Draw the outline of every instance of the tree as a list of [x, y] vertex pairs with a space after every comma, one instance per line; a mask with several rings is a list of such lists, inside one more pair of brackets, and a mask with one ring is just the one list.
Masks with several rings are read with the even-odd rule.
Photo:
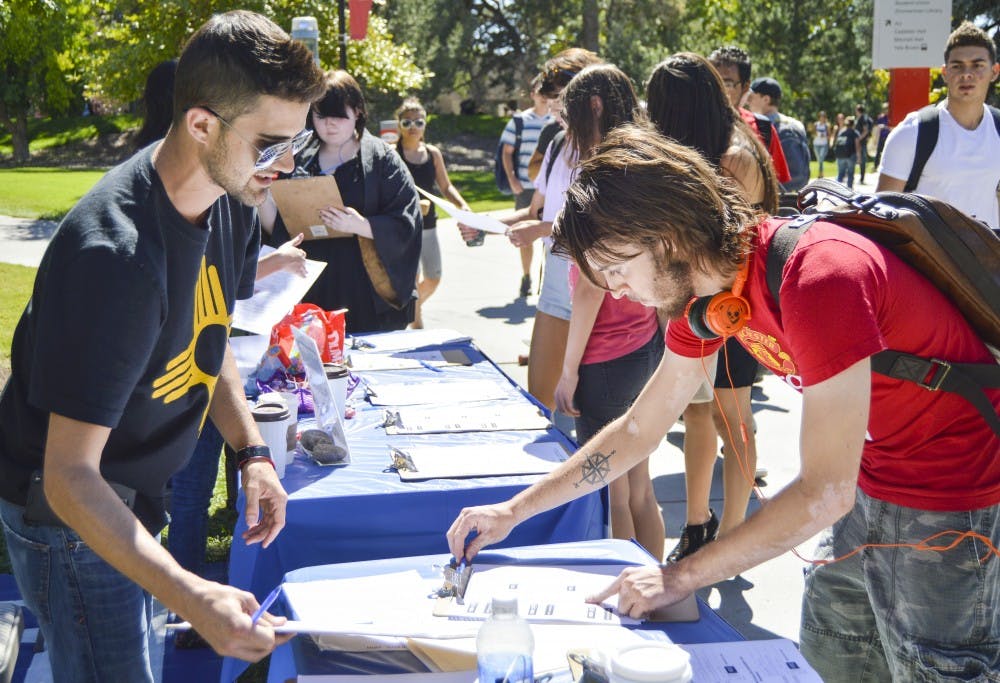
[[[214, 13], [226, 11], [232, 4], [220, 0], [148, 2], [133, 0], [132, 5], [104, 4], [98, 13], [86, 65], [88, 93], [120, 102], [129, 102], [140, 97], [148, 71], [159, 62], [178, 56], [187, 38]], [[415, 65], [409, 48], [394, 41], [384, 19], [373, 14], [369, 22], [367, 37], [364, 41], [349, 41], [348, 58], [349, 69], [362, 85], [368, 97], [391, 96], [421, 87], [430, 74]], [[240, 4], [241, 8], [260, 12], [289, 31], [293, 17], [307, 15], [316, 16], [320, 29], [319, 52], [324, 68], [337, 68], [339, 61], [337, 4], [328, 0], [250, 0]]]
[[15, 163], [25, 163], [29, 160], [28, 118], [36, 113], [65, 114], [74, 100], [79, 100], [78, 84], [75, 73], [71, 47], [79, 33], [85, 8], [78, 2], [67, 0], [9, 0], [0, 4], [0, 33], [3, 37], [0, 50], [0, 122], [11, 135]]

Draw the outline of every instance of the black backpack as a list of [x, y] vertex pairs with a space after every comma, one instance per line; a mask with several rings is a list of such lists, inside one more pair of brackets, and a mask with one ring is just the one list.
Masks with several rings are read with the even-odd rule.
[[[904, 192], [912, 192], [916, 188], [925, 166], [936, 145], [940, 127], [939, 110], [937, 104], [932, 104], [921, 109], [918, 114], [919, 118], [915, 156], [909, 176], [904, 187]], [[998, 135], [1000, 135], [1000, 110], [991, 106], [987, 105], [988, 110], [992, 116]]]
[[[503, 164], [503, 150], [504, 144], [501, 140], [498, 144], [495, 152], [494, 167], [494, 173], [496, 185], [499, 191], [504, 194], [509, 195], [513, 193], [505, 170]], [[523, 119], [518, 113], [512, 117], [515, 125], [515, 141], [512, 161], [513, 163], [513, 172], [516, 177], [518, 169], [523, 130]]]
[[835, 140], [835, 145], [834, 150], [836, 158], [848, 158], [855, 154], [855, 147], [853, 143], [852, 136], [848, 135], [847, 131], [851, 129], [844, 129], [839, 131]]
[[[836, 182], [820, 179], [801, 189], [798, 203], [804, 213], [779, 226], [768, 248], [766, 275], [769, 291], [780, 310], [779, 291], [785, 265], [802, 233], [818, 220], [834, 223], [865, 236], [888, 248], [926, 277], [955, 304], [995, 355], [1000, 347], [1000, 238], [984, 224], [967, 216], [948, 204], [922, 195], [888, 192], [864, 196]], [[931, 391], [947, 391], [959, 394], [975, 406], [999, 437], [1000, 418], [984, 390], [1000, 387], [1000, 363], [952, 363], [944, 359], [928, 358], [889, 349], [871, 356], [872, 370], [880, 374], [917, 383]], [[822, 209], [817, 207], [824, 195], [839, 201], [838, 205]]]

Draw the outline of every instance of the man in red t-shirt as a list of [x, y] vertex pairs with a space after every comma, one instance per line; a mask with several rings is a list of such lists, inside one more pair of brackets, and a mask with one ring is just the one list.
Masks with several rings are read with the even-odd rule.
[[[626, 472], [654, 450], [704, 379], [702, 356], [712, 356], [723, 341], [695, 337], [686, 312], [692, 299], [739, 288], [751, 311], [737, 338], [759, 360], [803, 394], [799, 476], [740, 526], [677, 563], [626, 569], [608, 589], [590, 598], [595, 603], [616, 594], [621, 612], [637, 617], [779, 555], [831, 525], [806, 580], [800, 641], [803, 653], [825, 681], [942, 680], [957, 671], [971, 678], [1000, 670], [1000, 558], [990, 556], [1000, 544], [1000, 439], [965, 398], [872, 373], [870, 356], [887, 348], [956, 362], [992, 363], [992, 355], [952, 303], [922, 276], [883, 247], [834, 224], [818, 221], [801, 237], [783, 269], [779, 309], [766, 284], [766, 254], [779, 221], [761, 218], [700, 156], [639, 126], [626, 126], [611, 133], [580, 168], [554, 232], [555, 246], [575, 259], [586, 277], [604, 276], [611, 292], [663, 310], [670, 319], [663, 361], [630, 411], [596, 435], [565, 464], [507, 502], [463, 510], [447, 534], [452, 553], [471, 558], [483, 547], [504, 539], [516, 523], [591, 491]], [[955, 548], [931, 553], [913, 545], [947, 546], [953, 540]], [[995, 408], [1000, 408], [1000, 389], [986, 393]], [[852, 555], [864, 543], [875, 546]], [[463, 545], [473, 529], [479, 536]]]
[[[742, 106], [749, 91], [751, 79], [751, 61], [747, 51], [735, 46], [727, 46], [715, 49], [707, 59], [719, 73], [731, 104], [737, 110], [741, 117], [759, 137], [767, 149], [772, 158], [778, 181], [783, 184], [790, 181], [791, 177], [782, 147], [771, 122], [766, 116], [758, 115]], [[761, 129], [766, 127], [767, 135]]]

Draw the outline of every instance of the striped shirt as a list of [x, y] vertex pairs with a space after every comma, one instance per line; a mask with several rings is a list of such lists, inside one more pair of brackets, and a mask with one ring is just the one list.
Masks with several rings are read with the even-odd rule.
[[[542, 128], [553, 119], [550, 115], [538, 116], [532, 108], [516, 114], [522, 118], [523, 126], [520, 148], [517, 152], [517, 176], [525, 189], [534, 188], [528, 175], [528, 165], [532, 155], [536, 149], [538, 138]], [[512, 117], [507, 123], [501, 136], [501, 143], [507, 145], [514, 146], [516, 141], [516, 127]]]

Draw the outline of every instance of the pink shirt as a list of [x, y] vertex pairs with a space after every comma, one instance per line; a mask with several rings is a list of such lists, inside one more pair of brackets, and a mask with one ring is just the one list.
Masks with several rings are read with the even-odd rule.
[[[648, 342], [658, 330], [658, 323], [655, 309], [630, 300], [626, 298], [616, 299], [606, 291], [596, 318], [581, 361], [581, 365], [610, 361], [624, 356], [640, 348]], [[579, 278], [579, 270], [575, 263], [571, 263], [569, 269], [570, 288], [572, 292]]]

